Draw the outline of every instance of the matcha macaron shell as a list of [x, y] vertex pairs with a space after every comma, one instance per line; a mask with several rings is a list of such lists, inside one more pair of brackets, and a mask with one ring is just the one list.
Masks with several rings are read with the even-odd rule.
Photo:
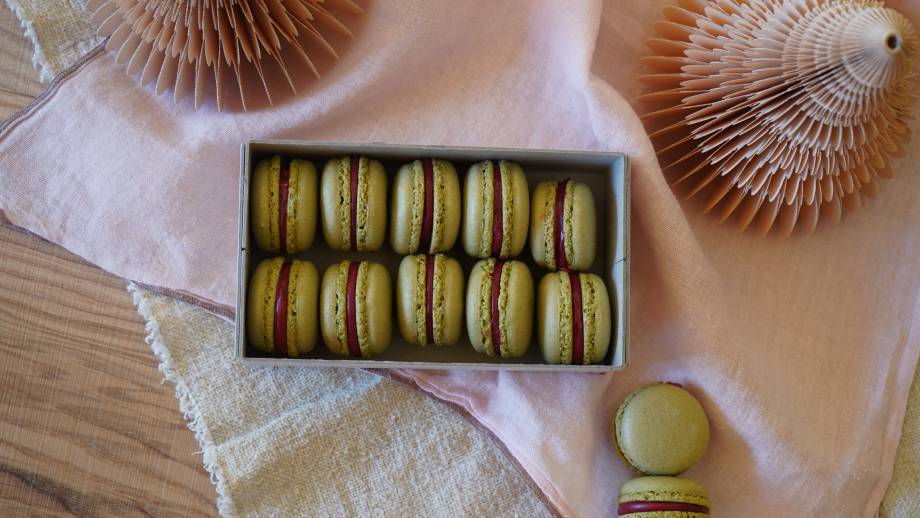
[[[493, 257], [511, 258], [520, 254], [526, 242], [530, 213], [530, 202], [527, 180], [523, 170], [519, 165], [508, 161], [486, 161], [475, 164], [468, 170], [464, 186], [464, 215], [462, 235], [463, 248], [469, 256], [480, 258]], [[496, 184], [496, 178], [500, 183]]]
[[484, 259], [474, 265], [468, 278], [466, 301], [466, 320], [468, 337], [475, 350], [481, 354], [511, 358], [523, 355], [529, 347], [532, 333], [533, 309], [533, 280], [528, 267], [520, 261], [505, 261], [493, 259]]
[[[257, 265], [249, 282], [247, 308], [247, 332], [251, 345], [261, 351], [288, 357], [302, 357], [314, 348], [318, 333], [317, 310], [318, 288], [318, 274], [313, 264], [307, 261], [276, 258], [263, 261]], [[278, 295], [284, 296], [285, 300], [279, 302]]]
[[709, 441], [709, 423], [701, 404], [688, 392], [680, 386], [669, 383], [654, 383], [639, 388], [625, 398], [616, 415], [613, 428], [617, 449], [626, 461], [639, 472], [648, 475], [676, 475], [690, 468], [703, 456]]
[[531, 206], [530, 231], [530, 244], [532, 256], [537, 264], [551, 270], [567, 270], [582, 271], [590, 268], [594, 261], [597, 244], [597, 217], [593, 195], [587, 185], [570, 180], [562, 180], [558, 182], [540, 182], [534, 192]]
[[394, 181], [391, 204], [390, 233], [391, 247], [399, 254], [433, 253], [450, 250], [455, 244], [459, 231], [462, 214], [459, 181], [456, 171], [449, 161], [437, 159], [422, 159], [403, 166], [399, 170]]
[[388, 348], [391, 338], [392, 293], [389, 273], [383, 265], [368, 261], [350, 261], [346, 260], [328, 267], [323, 276], [320, 291], [320, 321], [323, 340], [329, 350], [338, 355], [359, 358], [368, 358], [382, 353]]
[[537, 325], [538, 341], [545, 361], [550, 364], [593, 364], [602, 361], [608, 353], [612, 326], [610, 304], [605, 285], [598, 275], [583, 273], [560, 272], [546, 274], [541, 280], [538, 291], [537, 314]]
[[690, 479], [665, 476], [646, 476], [627, 481], [621, 488], [619, 496], [617, 513], [618, 517], [643, 518], [705, 518], [709, 516], [710, 501], [704, 487]]
[[397, 275], [397, 318], [401, 334], [409, 343], [422, 346], [429, 344], [441, 346], [454, 344], [459, 340], [463, 325], [463, 291], [464, 285], [462, 269], [456, 260], [441, 254], [407, 256], [401, 261]]
[[290, 253], [302, 252], [310, 248], [315, 236], [317, 217], [317, 173], [313, 164], [307, 160], [297, 159], [286, 159], [278, 156], [269, 159], [261, 160], [256, 166], [253, 174], [251, 196], [251, 228], [256, 244], [260, 249], [271, 252]]
[[330, 248], [341, 251], [375, 251], [381, 247], [385, 238], [387, 216], [386, 201], [387, 179], [381, 162], [363, 157], [352, 156], [332, 159], [325, 164], [321, 178], [321, 196], [320, 200], [322, 225], [324, 237]]

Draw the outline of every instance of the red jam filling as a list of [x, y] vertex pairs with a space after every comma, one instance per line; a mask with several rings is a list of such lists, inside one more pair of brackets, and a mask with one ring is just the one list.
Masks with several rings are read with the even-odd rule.
[[433, 162], [431, 158], [422, 159], [424, 179], [424, 193], [423, 210], [422, 227], [419, 248], [423, 253], [430, 253], [430, 247], [433, 237], [433, 217], [434, 195], [434, 179]]
[[280, 271], [276, 288], [273, 327], [273, 335], [274, 347], [277, 354], [283, 357], [288, 357], [287, 336], [287, 325], [288, 301], [290, 270], [293, 263], [289, 260], [285, 260], [282, 264]]
[[490, 303], [490, 312], [491, 320], [490, 327], [493, 351], [496, 356], [501, 356], [501, 339], [499, 321], [499, 300], [502, 270], [505, 265], [505, 261], [496, 261], [491, 275], [492, 277]]
[[356, 290], [357, 280], [360, 262], [351, 262], [349, 266], [346, 289], [346, 330], [347, 346], [351, 356], [358, 357], [362, 357], [357, 333], [356, 314]]
[[426, 316], [426, 343], [430, 344], [434, 344], [433, 315], [433, 299], [434, 295], [433, 290], [435, 263], [435, 255], [429, 255], [426, 259]]
[[572, 272], [568, 272], [571, 287], [572, 297], [572, 303], [573, 325], [572, 331], [573, 335], [573, 343], [572, 364], [577, 364], [579, 365], [584, 363], [584, 332], [583, 313], [582, 292], [580, 280], [580, 275]]
[[570, 181], [567, 179], [558, 183], [556, 187], [556, 194], [555, 198], [553, 219], [554, 225], [554, 255], [556, 259], [556, 265], [558, 270], [567, 270], [569, 266], [565, 251], [564, 240], [564, 206], [567, 187]]
[[503, 238], [503, 209], [502, 186], [500, 163], [497, 161], [492, 161], [492, 167], [493, 203], [492, 208], [493, 214], [491, 256], [496, 257], [500, 257]]
[[289, 197], [290, 173], [289, 164], [282, 161], [279, 178], [279, 199], [280, 203], [279, 218], [279, 230], [280, 248], [282, 253], [287, 253], [287, 221]]
[[350, 158], [350, 241], [352, 250], [357, 252], [357, 216], [358, 194], [359, 170], [359, 158], [354, 156]]
[[709, 509], [705, 506], [697, 504], [677, 502], [639, 501], [620, 503], [617, 510], [618, 515], [622, 516], [634, 513], [651, 512], [688, 512], [705, 514], [709, 514]]

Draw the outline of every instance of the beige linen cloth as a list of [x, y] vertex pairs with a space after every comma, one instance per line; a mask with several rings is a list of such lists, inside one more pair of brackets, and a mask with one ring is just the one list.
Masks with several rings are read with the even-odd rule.
[[[638, 287], [632, 317], [638, 332], [634, 337], [634, 367], [610, 380], [611, 391], [604, 396], [604, 382], [592, 389], [586, 378], [567, 378], [560, 386], [597, 399], [601, 395], [608, 414], [620, 393], [639, 380], [634, 377], [687, 375], [692, 382], [713, 390], [706, 401], [716, 425], [712, 454], [690, 475], [702, 477], [724, 507], [754, 502], [747, 512], [759, 516], [771, 505], [783, 507], [776, 499], [788, 493], [803, 505], [802, 487], [834, 489], [832, 494], [809, 493], [816, 508], [833, 509], [846, 516], [872, 513], [887, 479], [916, 351], [915, 308], [915, 272], [906, 268], [916, 262], [916, 234], [910, 230], [917, 218], [910, 196], [917, 183], [908, 166], [898, 168], [899, 179], [884, 184], [881, 197], [867, 205], [862, 213], [845, 221], [846, 229], [820, 229], [824, 234], [783, 244], [724, 229], [689, 208], [685, 218], [670, 198], [663, 197], [662, 182], [645, 156], [637, 165], [634, 191], [636, 226], [633, 261]], [[367, 102], [374, 97], [354, 83], [348, 92], [349, 106], [370, 111], [341, 114], [345, 118], [329, 118], [322, 109], [305, 114], [313, 117], [306, 129], [290, 127], [278, 134], [257, 125], [258, 116], [239, 118], [256, 124], [244, 132], [270, 136], [337, 137], [351, 135], [388, 135], [387, 128], [374, 126], [380, 121], [399, 120], [400, 114], [419, 113], [428, 118], [416, 121], [417, 127], [441, 130], [423, 137], [404, 127], [401, 137], [420, 142], [433, 138], [448, 142], [473, 143], [483, 140], [499, 145], [530, 146], [595, 147], [609, 141], [642, 152], [642, 137], [611, 107], [623, 108], [607, 84], [617, 85], [620, 95], [633, 94], [638, 40], [655, 16], [661, 2], [608, 4], [601, 15], [598, 3], [554, 4], [520, 4], [504, 7], [481, 5], [482, 16], [473, 16], [467, 11], [451, 13], [443, 3], [417, 3], [415, 11], [401, 11], [392, 4], [376, 7], [363, 37], [337, 70], [342, 81], [352, 80], [347, 71], [361, 67], [362, 72], [387, 78], [388, 71], [372, 59], [375, 44], [382, 56], [399, 57], [418, 68], [430, 65], [420, 59], [444, 46], [408, 48], [395, 43], [393, 28], [407, 27], [396, 32], [409, 43], [436, 35], [439, 43], [453, 42], [487, 51], [497, 49], [504, 53], [489, 56], [489, 68], [481, 71], [482, 84], [507, 88], [534, 88], [522, 99], [505, 98], [504, 104], [478, 100], [489, 91], [452, 91], [451, 86], [464, 78], [447, 75], [432, 80], [450, 94], [457, 107], [473, 106], [515, 115], [530, 124], [531, 135], [510, 134], [498, 124], [474, 126], [482, 131], [472, 137], [455, 134], [450, 125], [439, 127], [434, 123], [450, 114], [437, 111], [438, 96], [425, 94], [401, 99], [395, 90], [374, 91], [400, 100], [384, 107]], [[592, 449], [603, 443], [604, 425], [581, 428], [584, 448], [560, 452], [544, 442], [545, 450], [532, 449], [549, 428], [531, 428], [507, 417], [543, 419], [531, 413], [540, 388], [553, 378], [502, 375], [468, 376], [458, 373], [418, 373], [415, 382], [444, 398], [457, 402], [495, 430], [513, 434], [503, 438], [554, 501], [573, 514], [609, 514], [616, 483], [626, 475], [622, 466], [612, 467], [607, 450]], [[129, 255], [105, 257], [105, 266], [124, 274], [162, 272], [164, 266], [155, 262], [166, 257], [185, 257], [189, 262], [171, 266], [176, 283], [188, 283], [198, 292], [226, 302], [229, 286], [217, 275], [226, 265], [183, 253], [188, 243], [205, 236], [190, 231], [185, 243], [162, 236], [167, 249], [138, 272]], [[905, 443], [896, 469], [905, 473], [906, 486], [896, 480], [882, 513], [909, 517], [917, 512], [916, 490], [901, 499], [894, 493], [903, 487], [917, 488], [916, 443]], [[71, 236], [69, 245], [91, 256], [92, 247], [75, 239], [78, 228], [57, 228], [53, 221], [43, 221], [27, 211], [30, 200], [18, 191], [6, 199], [24, 224], [41, 234], [61, 239]], [[208, 201], [230, 194], [220, 171], [201, 170], [196, 182], [177, 189], [205, 207]], [[774, 308], [774, 317], [787, 316], [781, 326], [750, 313], [760, 296], [765, 300], [812, 301], [812, 321], [799, 316]], [[137, 116], [150, 121], [148, 114], [171, 108], [146, 98], [115, 71], [105, 73], [114, 86], [105, 90], [115, 104], [126, 90], [142, 109]], [[788, 355], [771, 355], [762, 341], [729, 371], [729, 359], [759, 336], [793, 344]], [[454, 14], [467, 16], [486, 27], [491, 39], [459, 39], [452, 23]], [[217, 132], [211, 139], [242, 132], [206, 113], [191, 117]], [[545, 86], [496, 72], [511, 69], [520, 74], [527, 67], [539, 67], [547, 75]], [[578, 121], [558, 125], [561, 114], [578, 112], [571, 103], [583, 102], [571, 94], [580, 88], [586, 98]], [[797, 384], [787, 379], [803, 363], [817, 358], [824, 358], [821, 368], [798, 374]], [[866, 413], [837, 414], [814, 403], [813, 399], [830, 401], [834, 408], [868, 408]], [[572, 453], [571, 479], [552, 478], [565, 460], [559, 453]], [[827, 436], [794, 437], [797, 426], [816, 433], [815, 423], [824, 423]], [[84, 221], [110, 231], [127, 228], [128, 221]], [[492, 407], [477, 388], [497, 385], [502, 389]], [[738, 486], [738, 481], [752, 481], [757, 471], [776, 474], [775, 478], [760, 480], [760, 486]], [[32, 120], [17, 127], [20, 137], [42, 134]], [[528, 117], [515, 109], [527, 102], [547, 110]], [[763, 291], [746, 291], [743, 299], [709, 300], [718, 294], [736, 296], [751, 284]], [[231, 391], [226, 384], [220, 385], [225, 399], [236, 393], [252, 396], [245, 384]], [[231, 227], [234, 219], [230, 214], [209, 220], [217, 228]], [[801, 419], [787, 419], [809, 407], [815, 420], [809, 425]], [[102, 58], [88, 65], [95, 75], [110, 68]], [[761, 270], [777, 272], [772, 284], [758, 281]], [[897, 293], [901, 308], [886, 305], [885, 293]], [[592, 59], [605, 65], [586, 78], [585, 69]], [[853, 294], [865, 293], [861, 311], [852, 305]], [[583, 456], [597, 452], [597, 464], [581, 463]], [[790, 275], [810, 280], [804, 284], [786, 284]], [[843, 342], [830, 344], [816, 341], [830, 335]], [[163, 219], [179, 224], [190, 219], [171, 219], [161, 206]], [[677, 315], [696, 314], [697, 322], [682, 321]], [[699, 344], [707, 336], [719, 337], [719, 343]], [[228, 476], [217, 461], [214, 477]], [[730, 329], [745, 331], [731, 337], [718, 334]], [[45, 194], [54, 196], [55, 185], [42, 185]], [[777, 418], [786, 407], [793, 409], [785, 421]], [[175, 375], [181, 393], [182, 378], [203, 373]], [[182, 350], [164, 338], [162, 348]], [[575, 130], [579, 125], [593, 129], [593, 135]], [[902, 219], [886, 222], [886, 210]], [[664, 294], [675, 295], [662, 301], [647, 298]], [[500, 411], [517, 403], [515, 415]], [[346, 99], [332, 95], [326, 102], [341, 103]], [[917, 11], [910, 3], [898, 2], [900, 8]], [[906, 276], [900, 283], [889, 275], [898, 272]], [[513, 400], [515, 396], [530, 393], [534, 399]], [[837, 312], [834, 302], [851, 302]], [[916, 413], [908, 414], [908, 426], [916, 422]], [[796, 448], [803, 444], [817, 445], [817, 450]], [[898, 334], [884, 333], [883, 321]], [[595, 47], [591, 32], [601, 28]], [[205, 140], [180, 144], [208, 146]], [[904, 228], [899, 242], [892, 230]], [[727, 310], [725, 314], [705, 311], [722, 307]], [[350, 128], [341, 121], [362, 120]], [[770, 384], [770, 371], [782, 382]], [[70, 120], [64, 127], [79, 126], [79, 121]], [[918, 163], [914, 153], [904, 164]], [[849, 391], [845, 381], [850, 378], [856, 382]], [[515, 432], [527, 432], [515, 444]], [[859, 258], [879, 258], [885, 262], [863, 261]], [[480, 61], [454, 64], [473, 67]], [[748, 456], [734, 455], [753, 447]], [[826, 464], [809, 465], [816, 457]], [[866, 441], [863, 448], [856, 447], [855, 440]], [[329, 96], [326, 82], [319, 91]], [[745, 322], [725, 322], [741, 316]], [[201, 423], [192, 408], [193, 423]], [[258, 484], [250, 479], [242, 488]], [[259, 495], [237, 494], [236, 499]], [[805, 290], [820, 287], [827, 292]], [[646, 292], [641, 288], [665, 288]], [[207, 427], [221, 425], [218, 419]], [[544, 421], [545, 427], [559, 424]], [[58, 95], [57, 102], [69, 103]]]

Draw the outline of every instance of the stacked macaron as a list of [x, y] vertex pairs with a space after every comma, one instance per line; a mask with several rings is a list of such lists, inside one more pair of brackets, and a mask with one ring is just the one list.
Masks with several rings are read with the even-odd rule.
[[397, 317], [401, 333], [408, 343], [423, 346], [430, 344], [441, 346], [454, 344], [460, 337], [462, 326], [463, 302], [463, 275], [459, 262], [442, 254], [434, 255], [415, 255], [403, 257], [397, 275]]
[[249, 282], [248, 295], [247, 329], [250, 341], [256, 349], [283, 357], [302, 357], [314, 348], [317, 335], [317, 271], [311, 262], [281, 258], [261, 261], [256, 267]]
[[528, 230], [529, 200], [527, 179], [520, 165], [506, 160], [488, 160], [473, 165], [467, 172], [464, 193], [463, 245], [467, 254], [473, 257], [484, 258], [473, 266], [467, 287], [466, 304], [466, 319], [468, 336], [475, 350], [488, 356], [511, 358], [523, 355], [529, 347], [532, 331], [533, 309], [533, 279], [527, 266], [522, 262], [508, 259], [520, 254], [525, 244]]
[[599, 276], [588, 273], [577, 273], [590, 268], [594, 261], [596, 250], [596, 211], [592, 193], [586, 185], [567, 179], [553, 182], [541, 182], [535, 189], [531, 206], [530, 233], [531, 254], [538, 265], [557, 272], [546, 274], [540, 282], [537, 307], [538, 339], [545, 361], [551, 364], [591, 364], [601, 362], [607, 354], [612, 331], [611, 310], [606, 286]]
[[633, 516], [644, 518], [668, 518], [678, 516], [688, 518], [703, 518], [709, 515], [709, 501], [705, 489], [694, 481], [676, 476], [694, 465], [704, 455], [709, 439], [709, 423], [701, 404], [680, 385], [671, 383], [653, 383], [639, 388], [625, 398], [612, 422], [616, 449], [627, 463], [645, 476], [631, 480], [622, 486], [618, 502], [617, 516]]

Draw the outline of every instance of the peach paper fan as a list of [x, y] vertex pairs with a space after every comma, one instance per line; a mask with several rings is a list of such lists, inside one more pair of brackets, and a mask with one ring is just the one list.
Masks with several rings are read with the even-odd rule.
[[280, 74], [293, 92], [297, 90], [293, 78], [306, 70], [319, 77], [312, 50], [317, 49], [337, 59], [337, 53], [328, 39], [331, 32], [351, 37], [351, 32], [336, 16], [341, 13], [360, 14], [363, 9], [349, 0], [90, 0], [88, 6], [100, 35], [110, 37], [105, 47], [116, 54], [116, 62], [127, 65], [128, 75], [139, 74], [139, 83], [146, 85], [154, 81], [157, 94], [172, 88], [175, 102], [192, 92], [196, 109], [202, 104], [213, 82], [216, 105], [221, 109], [224, 104], [225, 75], [233, 75], [229, 81], [235, 82], [244, 110], [251, 95], [247, 90], [247, 75], [256, 74], [268, 100], [272, 103], [270, 74]]
[[918, 50], [917, 36], [908, 19], [876, 0], [682, 0], [664, 9], [664, 19], [655, 25], [657, 36], [647, 42], [655, 55], [643, 59], [652, 72], [640, 78], [649, 88], [640, 98], [645, 112], [643, 118], [664, 169], [674, 180], [675, 190], [705, 197], [705, 211], [715, 211], [723, 221], [733, 215], [743, 229], [753, 224], [764, 235], [774, 228], [782, 235], [789, 235], [797, 226], [811, 232], [820, 220], [839, 222], [843, 207], [853, 212], [861, 206], [863, 196], [874, 197], [879, 189], [877, 179], [892, 177], [891, 159], [903, 156], [911, 134], [907, 124], [913, 99], [911, 63]]

